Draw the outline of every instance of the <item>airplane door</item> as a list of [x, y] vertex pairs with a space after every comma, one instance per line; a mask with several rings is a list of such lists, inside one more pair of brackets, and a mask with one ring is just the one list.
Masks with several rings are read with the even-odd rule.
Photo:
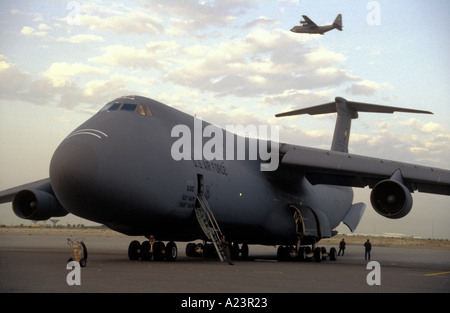
[[305, 206], [301, 206], [297, 207], [293, 205], [288, 206], [294, 211], [294, 219], [296, 226], [297, 235], [304, 237], [314, 237], [318, 238], [319, 230], [319, 226], [316, 219], [315, 215], [311, 208]]
[[197, 193], [200, 194], [204, 194], [205, 192], [204, 183], [204, 179], [202, 174], [197, 174]]

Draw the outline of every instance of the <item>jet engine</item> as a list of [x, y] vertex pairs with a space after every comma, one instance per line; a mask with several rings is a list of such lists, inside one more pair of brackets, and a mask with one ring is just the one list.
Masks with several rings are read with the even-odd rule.
[[413, 203], [412, 195], [408, 189], [401, 183], [391, 178], [380, 182], [374, 187], [371, 193], [371, 203], [376, 212], [385, 217], [393, 219], [401, 218], [407, 215], [411, 210]]
[[35, 220], [47, 220], [52, 217], [60, 217], [64, 216], [68, 214], [54, 196], [47, 192], [39, 190], [22, 190], [14, 196], [12, 204], [14, 213], [19, 217], [24, 219]]

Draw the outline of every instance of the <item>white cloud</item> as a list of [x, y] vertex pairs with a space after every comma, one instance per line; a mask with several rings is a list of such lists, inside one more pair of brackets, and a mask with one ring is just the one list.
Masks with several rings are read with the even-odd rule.
[[138, 49], [134, 47], [119, 45], [113, 45], [102, 48], [104, 52], [102, 55], [88, 59], [90, 62], [94, 62], [114, 67], [121, 66], [133, 69], [159, 68], [168, 65], [170, 57], [174, 55], [178, 48], [178, 44], [174, 41], [162, 41], [158, 42], [149, 42], [144, 49]]
[[130, 8], [122, 4], [112, 3], [111, 5], [103, 7], [92, 4], [82, 4], [81, 8], [82, 14], [80, 14], [80, 24], [87, 26], [92, 30], [99, 31], [108, 31], [121, 34], [133, 33], [146, 34], [156, 34], [163, 31], [162, 21], [154, 11], [143, 9], [136, 9]]
[[446, 129], [438, 123], [430, 122], [423, 125], [420, 130], [425, 133], [432, 133], [440, 131], [444, 131]]
[[446, 128], [439, 124], [434, 122], [423, 123], [423, 122], [418, 120], [414, 118], [411, 118], [410, 120], [404, 121], [399, 122], [400, 125], [406, 126], [412, 129], [421, 133], [428, 134], [442, 131], [446, 131]]
[[343, 54], [337, 53], [329, 50], [324, 47], [320, 47], [312, 51], [305, 54], [305, 57], [307, 61], [315, 66], [320, 67], [324, 67], [343, 62], [347, 59]]
[[105, 74], [106, 70], [80, 63], [76, 63], [72, 64], [65, 62], [56, 62], [51, 64], [49, 68], [44, 72], [44, 76], [50, 79], [55, 87], [61, 87], [66, 85], [70, 83], [73, 77], [80, 75], [93, 74]]
[[48, 35], [46, 31], [38, 31], [32, 27], [28, 26], [24, 26], [21, 31], [22, 34], [28, 36], [33, 36], [40, 37]]
[[319, 104], [324, 103], [329, 100], [333, 96], [334, 90], [310, 91], [312, 90], [300, 90], [293, 89], [287, 90], [281, 93], [276, 95], [272, 95], [265, 97], [265, 102], [270, 104], [277, 105], [289, 104], [291, 109], [295, 109], [306, 106], [310, 106]]
[[92, 34], [77, 34], [79, 35], [75, 35], [68, 38], [64, 37], [58, 37], [55, 41], [72, 43], [78, 44], [83, 43], [102, 42], [105, 40], [100, 36]]
[[259, 28], [264, 27], [269, 25], [273, 25], [279, 23], [275, 20], [264, 16], [260, 16], [260, 17], [252, 21], [245, 24], [243, 28]]
[[[300, 85], [305, 90], [339, 85], [356, 79], [338, 65], [346, 59], [343, 55], [329, 51], [324, 48], [313, 50], [300, 42], [287, 31], [281, 30], [266, 31], [262, 29], [256, 29], [244, 37], [220, 42], [217, 46], [209, 47], [197, 45], [185, 48], [179, 55], [179, 66], [166, 74], [165, 77], [172, 82], [207, 91], [212, 91], [219, 95], [235, 95], [243, 97], [250, 96], [281, 94], [287, 90], [298, 89]], [[317, 63], [325, 64], [317, 70]]]
[[39, 24], [38, 28], [40, 29], [38, 30], [45, 31], [51, 30], [51, 27], [46, 24], [42, 23], [40, 24]]
[[351, 85], [351, 87], [346, 90], [348, 92], [353, 95], [371, 95], [380, 90], [381, 89], [381, 85], [379, 83], [367, 80], [363, 80], [365, 81], [356, 82]]

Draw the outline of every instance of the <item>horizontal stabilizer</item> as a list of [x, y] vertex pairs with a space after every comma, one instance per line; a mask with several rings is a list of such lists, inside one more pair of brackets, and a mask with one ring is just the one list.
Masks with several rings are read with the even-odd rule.
[[427, 114], [433, 114], [432, 112], [419, 110], [386, 106], [350, 101], [340, 97], [336, 97], [334, 102], [324, 104], [303, 109], [296, 110], [275, 115], [278, 117], [282, 117], [299, 115], [303, 114], [316, 115], [320, 114], [337, 113], [337, 117], [331, 150], [333, 151], [348, 152], [348, 148], [351, 125], [351, 120], [359, 117], [358, 112], [388, 113], [401, 112]]
[[402, 108], [372, 104], [364, 103], [360, 102], [348, 101], [340, 97], [336, 97], [335, 102], [333, 102], [316, 106], [295, 110], [289, 112], [277, 114], [276, 117], [282, 117], [299, 115], [304, 114], [314, 115], [334, 113], [338, 112], [338, 103], [346, 103], [347, 107], [354, 112], [383, 113], [389, 113], [391, 114], [395, 112], [415, 113], [424, 114], [433, 114], [432, 112], [412, 109]]

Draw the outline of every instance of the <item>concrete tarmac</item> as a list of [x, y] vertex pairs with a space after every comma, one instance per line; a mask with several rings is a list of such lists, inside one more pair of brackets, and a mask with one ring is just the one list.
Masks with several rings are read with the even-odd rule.
[[[87, 267], [80, 269], [80, 285], [69, 286], [66, 279], [72, 270], [66, 268], [67, 260], [71, 256], [66, 234], [37, 234], [0, 232], [0, 293], [9, 293], [35, 292], [44, 293], [87, 293], [96, 292], [119, 293], [239, 293], [339, 293], [343, 292], [360, 293], [417, 293], [450, 293], [450, 250], [441, 250], [379, 247], [373, 246], [371, 260], [380, 263], [380, 272], [374, 272], [374, 268], [366, 269], [368, 262], [364, 260], [364, 249], [362, 245], [347, 245], [344, 256], [338, 257], [338, 261], [310, 262], [276, 262], [276, 247], [250, 246], [249, 260], [234, 260], [234, 266], [211, 259], [186, 257], [185, 252], [186, 243], [178, 243], [178, 257], [176, 262], [154, 261], [145, 262], [128, 260], [127, 251], [129, 243], [136, 238], [142, 242], [144, 238], [139, 238], [116, 235], [81, 234], [88, 249]], [[378, 279], [379, 285], [368, 285], [367, 277], [371, 281]], [[327, 251], [332, 246], [326, 245]]]

